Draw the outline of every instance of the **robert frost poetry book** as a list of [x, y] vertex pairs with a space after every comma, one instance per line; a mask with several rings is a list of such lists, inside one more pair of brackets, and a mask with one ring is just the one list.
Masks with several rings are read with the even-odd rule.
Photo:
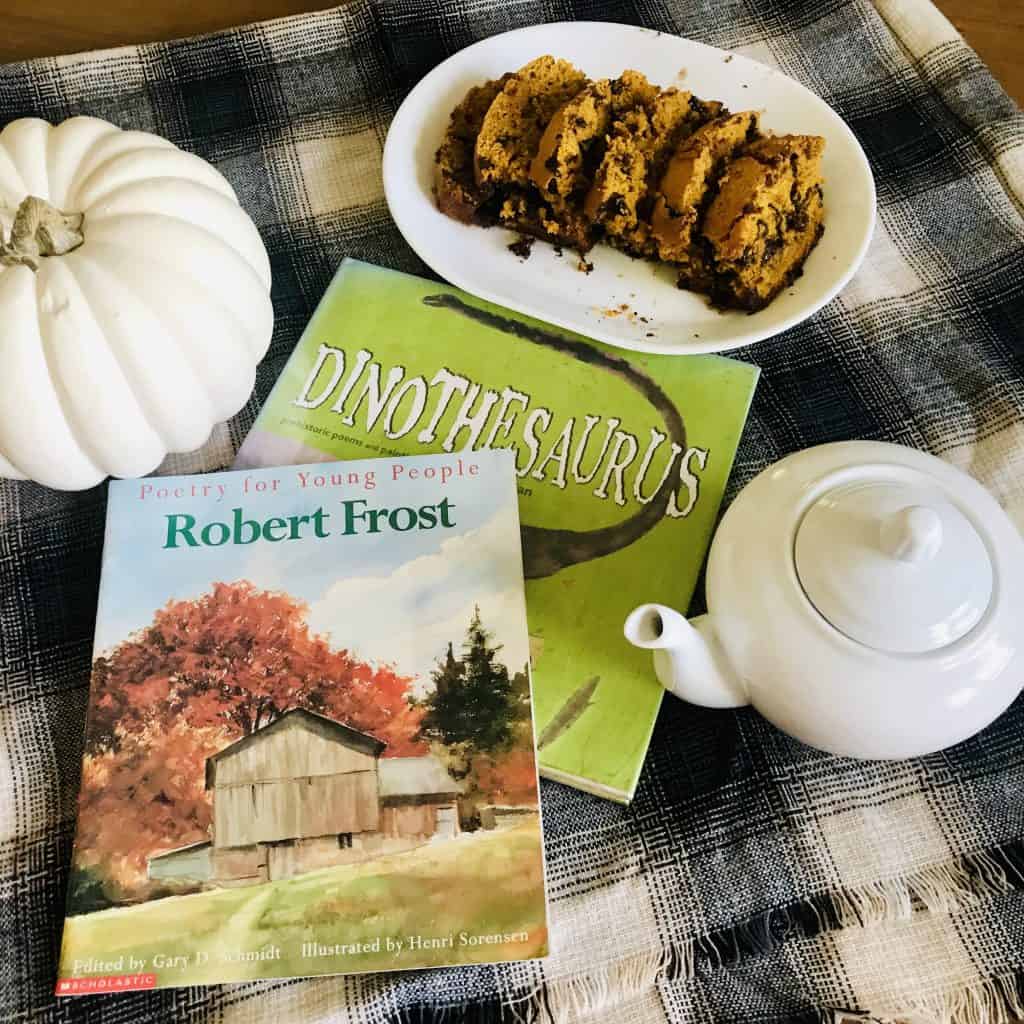
[[56, 993], [60, 995], [529, 959], [547, 952], [546, 910], [514, 457], [506, 451], [477, 452], [111, 482], [78, 819]]
[[336, 275], [239, 452], [237, 466], [262, 466], [383, 454], [444, 453], [460, 458], [486, 449], [511, 448], [516, 459], [541, 774], [623, 802], [632, 798], [662, 696], [647, 654], [628, 645], [621, 632], [626, 615], [640, 602], [655, 601], [686, 608], [703, 560], [758, 376], [754, 366], [718, 357], [676, 357], [625, 353], [488, 304], [448, 286], [348, 260]]

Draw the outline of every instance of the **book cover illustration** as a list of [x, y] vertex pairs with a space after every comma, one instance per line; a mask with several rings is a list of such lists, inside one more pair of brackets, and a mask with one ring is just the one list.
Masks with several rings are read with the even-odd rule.
[[261, 466], [382, 454], [448, 453], [456, 456], [507, 447], [515, 452], [541, 774], [619, 801], [629, 801], [635, 789], [663, 692], [650, 669], [649, 658], [623, 640], [622, 624], [633, 607], [648, 600], [686, 608], [706, 551], [759, 372], [754, 366], [718, 357], [664, 357], [624, 353], [484, 302], [448, 286], [347, 259], [342, 264], [239, 452], [235, 466]]
[[512, 456], [495, 450], [464, 457], [432, 456], [111, 482], [79, 810], [57, 995], [537, 958], [547, 953], [546, 909], [518, 512]]

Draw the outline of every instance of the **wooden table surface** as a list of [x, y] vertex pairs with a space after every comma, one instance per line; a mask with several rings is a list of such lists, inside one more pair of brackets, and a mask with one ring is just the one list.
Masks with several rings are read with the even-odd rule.
[[[126, 43], [177, 38], [261, 19], [333, 6], [330, 0], [207, 0], [203, 3], [185, 0], [101, 0], [101, 14], [96, 5], [75, 0], [5, 0], [4, 31], [0, 36], [0, 63], [27, 57], [62, 54]], [[936, 0], [939, 7], [959, 29], [1018, 104], [1024, 105], [1024, 0]]]

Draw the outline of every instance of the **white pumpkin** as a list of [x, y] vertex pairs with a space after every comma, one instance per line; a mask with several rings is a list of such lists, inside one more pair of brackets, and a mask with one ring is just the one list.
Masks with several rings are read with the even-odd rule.
[[238, 412], [252, 391], [256, 366], [268, 347], [273, 327], [269, 261], [261, 238], [225, 178], [209, 164], [151, 133], [122, 130], [98, 118], [76, 117], [55, 126], [38, 119], [18, 119], [0, 131], [0, 476], [28, 478], [61, 490], [91, 487], [109, 475], [132, 478], [153, 471], [168, 452], [190, 451], [203, 444], [215, 424]]

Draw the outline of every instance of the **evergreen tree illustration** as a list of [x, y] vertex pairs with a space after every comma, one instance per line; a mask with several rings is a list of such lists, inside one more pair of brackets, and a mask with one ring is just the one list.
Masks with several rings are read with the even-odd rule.
[[520, 716], [519, 698], [507, 668], [497, 657], [502, 645], [493, 643], [493, 635], [482, 624], [479, 607], [475, 607], [463, 645], [462, 657], [456, 659], [450, 643], [445, 658], [432, 673], [434, 689], [425, 702], [427, 710], [422, 722], [422, 735], [449, 745], [463, 747], [475, 753], [494, 753], [507, 748], [513, 738], [513, 725]]

